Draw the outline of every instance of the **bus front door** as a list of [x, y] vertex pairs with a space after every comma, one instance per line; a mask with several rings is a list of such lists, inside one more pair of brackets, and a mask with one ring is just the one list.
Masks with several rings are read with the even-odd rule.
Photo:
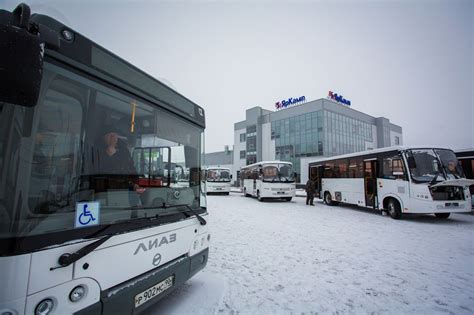
[[365, 196], [366, 206], [374, 208], [376, 207], [377, 188], [376, 190], [376, 173], [377, 175], [376, 168], [377, 164], [375, 159], [370, 161], [364, 161], [364, 184]]
[[317, 198], [321, 198], [321, 185], [322, 173], [323, 169], [322, 166], [315, 166], [310, 168], [310, 178], [312, 178], [315, 182], [315, 197]]

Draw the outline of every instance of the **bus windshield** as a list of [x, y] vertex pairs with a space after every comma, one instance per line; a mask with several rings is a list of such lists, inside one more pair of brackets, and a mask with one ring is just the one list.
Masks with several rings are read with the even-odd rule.
[[[94, 202], [99, 209], [97, 219], [101, 225], [144, 217], [175, 215], [177, 221], [187, 217], [179, 213], [187, 208], [200, 209], [202, 195], [200, 181], [203, 128], [186, 121], [178, 116], [139, 100], [124, 92], [110, 87], [53, 64], [45, 63], [40, 97], [36, 106], [29, 108], [0, 102], [0, 239], [30, 236], [77, 229], [76, 215], [84, 202]], [[173, 185], [179, 179], [186, 179], [187, 184], [180, 186]], [[88, 225], [79, 229], [87, 235]]]
[[450, 150], [442, 149], [435, 149], [435, 151], [438, 155], [440, 159], [447, 176], [448, 179], [466, 178], [465, 177], [465, 173], [464, 175], [463, 169], [454, 152]]
[[231, 180], [230, 176], [230, 172], [229, 170], [217, 169], [208, 169], [207, 174], [207, 181], [212, 182], [230, 182]]
[[293, 167], [291, 164], [264, 164], [262, 167], [263, 176], [262, 174], [262, 180], [268, 182], [294, 182], [295, 180], [294, 176]]
[[408, 151], [408, 156], [413, 158], [415, 162], [415, 167], [410, 167], [410, 172], [413, 179], [418, 182], [442, 181], [448, 179], [452, 179], [464, 177], [462, 169], [454, 153], [450, 150], [430, 149], [418, 149]]

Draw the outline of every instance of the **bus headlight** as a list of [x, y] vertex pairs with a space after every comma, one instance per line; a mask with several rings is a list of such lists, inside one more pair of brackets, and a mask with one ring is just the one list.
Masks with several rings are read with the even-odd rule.
[[53, 300], [48, 298], [41, 301], [37, 306], [35, 310], [35, 315], [46, 315], [50, 314], [54, 307], [54, 303]]
[[70, 301], [73, 302], [77, 302], [81, 300], [85, 295], [85, 288], [82, 286], [77, 286], [70, 292], [69, 297]]

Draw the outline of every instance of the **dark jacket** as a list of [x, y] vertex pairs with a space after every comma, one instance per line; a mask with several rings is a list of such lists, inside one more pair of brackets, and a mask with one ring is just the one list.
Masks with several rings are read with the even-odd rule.
[[316, 189], [315, 188], [315, 182], [311, 179], [309, 179], [306, 184], [306, 192], [309, 194], [314, 194]]

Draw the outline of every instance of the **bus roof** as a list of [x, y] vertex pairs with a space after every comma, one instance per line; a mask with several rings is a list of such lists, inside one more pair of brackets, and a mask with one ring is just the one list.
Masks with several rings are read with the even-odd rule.
[[456, 155], [458, 153], [474, 153], [474, 148], [466, 148], [468, 149], [455, 150]]
[[353, 153], [335, 156], [330, 157], [326, 157], [312, 160], [313, 161], [308, 161], [308, 164], [321, 162], [334, 160], [361, 156], [387, 152], [394, 151], [403, 151], [413, 149], [446, 149], [451, 150], [448, 148], [444, 148], [435, 146], [417, 145], [413, 145], [409, 146], [394, 146], [375, 149], [371, 150], [367, 150]]
[[247, 168], [264, 164], [287, 164], [292, 165], [292, 163], [291, 162], [276, 160], [274, 161], [263, 161], [255, 163], [245, 166], [241, 167], [241, 169]]
[[[101, 79], [130, 93], [146, 100], [151, 103], [159, 106], [205, 128], [205, 120], [204, 109], [168, 86], [104, 48], [62, 23], [46, 15], [35, 14], [31, 16], [31, 21], [39, 25], [40, 34], [46, 34], [42, 39], [46, 42], [45, 61], [53, 59], [66, 63], [97, 78]], [[68, 36], [64, 35], [67, 30]]]
[[474, 148], [470, 148], [472, 149], [464, 149], [455, 151], [455, 153], [459, 160], [460, 159], [470, 159], [474, 158]]
[[222, 167], [218, 166], [216, 167], [207, 167], [206, 170], [226, 170], [230, 171], [230, 168]]

